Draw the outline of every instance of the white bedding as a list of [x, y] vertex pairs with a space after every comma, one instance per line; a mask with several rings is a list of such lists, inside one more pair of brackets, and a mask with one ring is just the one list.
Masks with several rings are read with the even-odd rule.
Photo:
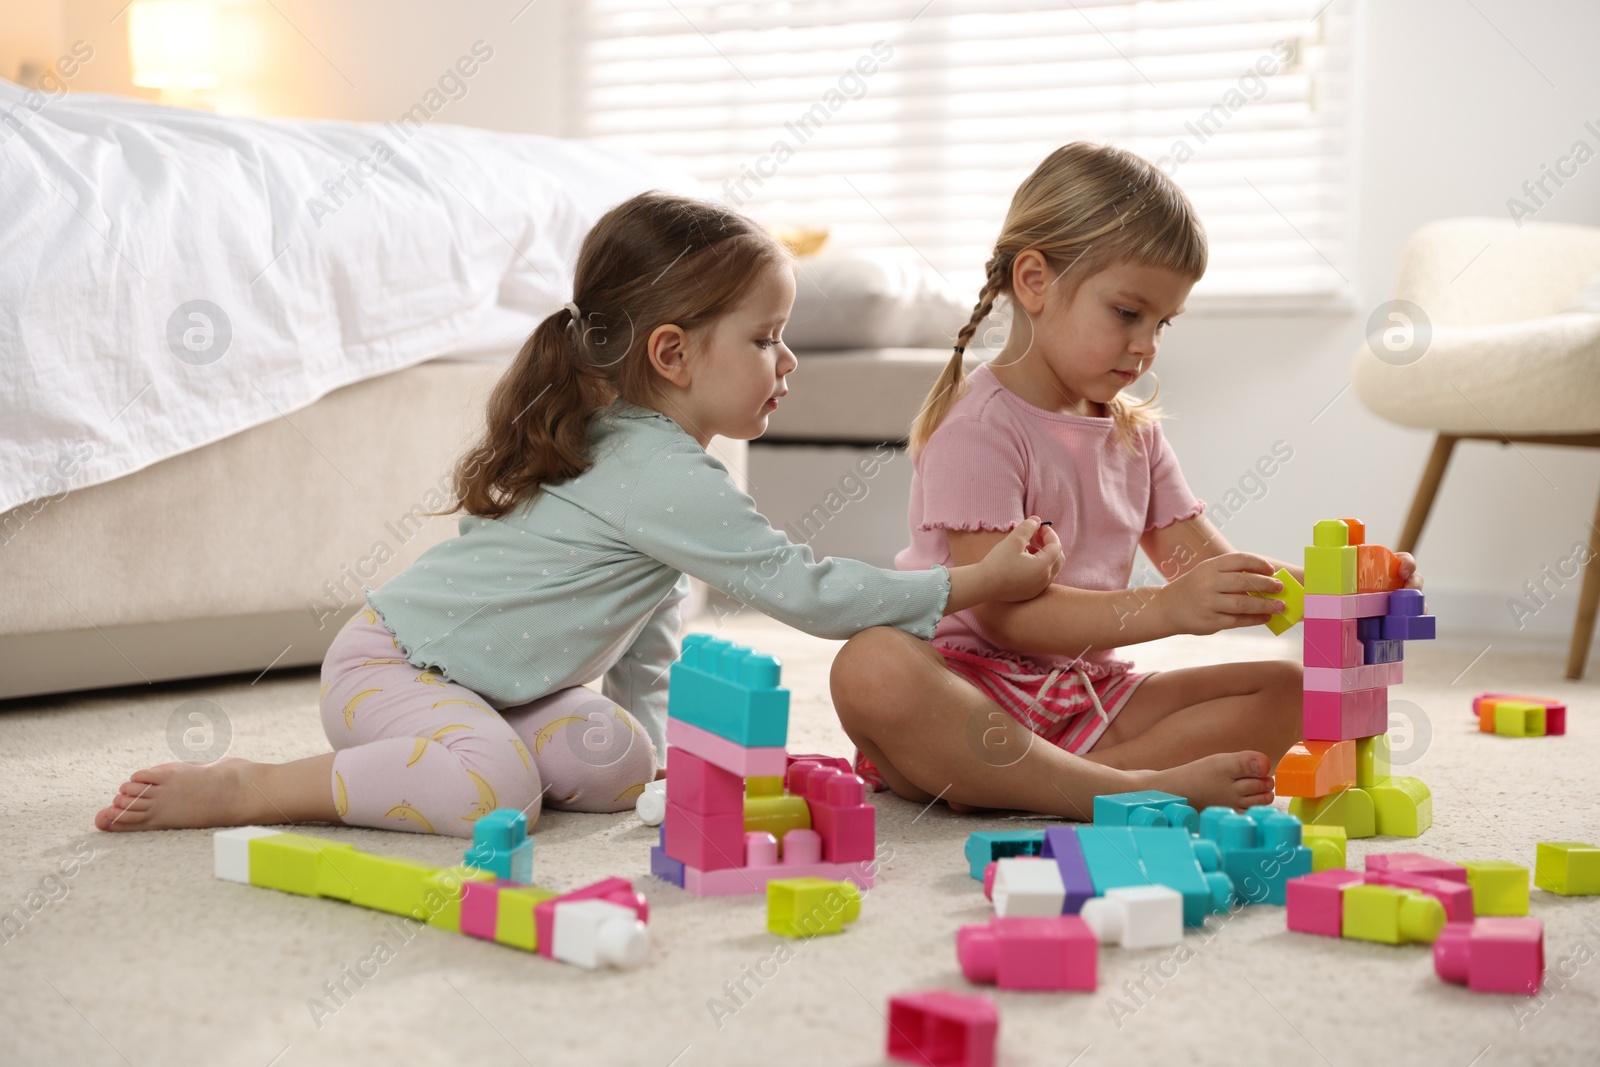
[[363, 124], [226, 117], [116, 97], [69, 94], [34, 110], [20, 87], [0, 80], [0, 213], [0, 509], [105, 481], [299, 409], [341, 385], [424, 361], [469, 340], [509, 312], [538, 319], [570, 299], [570, 273], [583, 235], [605, 209], [646, 188], [699, 193], [691, 178], [646, 157], [577, 142], [432, 124]]

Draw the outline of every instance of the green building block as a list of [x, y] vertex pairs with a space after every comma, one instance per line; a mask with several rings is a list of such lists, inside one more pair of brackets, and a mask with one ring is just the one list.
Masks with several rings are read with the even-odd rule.
[[1313, 872], [1331, 869], [1344, 869], [1347, 865], [1347, 844], [1348, 836], [1343, 826], [1332, 824], [1308, 824], [1302, 826], [1302, 839], [1304, 844], [1311, 849], [1313, 860]]
[[351, 845], [292, 832], [284, 832], [248, 841], [250, 884], [307, 896], [328, 896], [347, 900], [351, 891], [351, 871], [355, 851]]
[[1472, 889], [1474, 916], [1525, 916], [1529, 914], [1529, 871], [1526, 866], [1506, 861], [1463, 861], [1462, 866], [1466, 869], [1468, 885]]
[[1546, 709], [1544, 705], [1527, 702], [1497, 700], [1495, 707], [1495, 734], [1503, 736], [1524, 737], [1546, 735]]
[[355, 889], [349, 901], [359, 906], [399, 915], [424, 917], [428, 914], [427, 899], [431, 879], [439, 869], [436, 865], [426, 864], [404, 858], [352, 851], [350, 877]]
[[1375, 815], [1375, 830], [1378, 835], [1387, 836], [1417, 837], [1431, 826], [1431, 793], [1426, 785], [1414, 777], [1390, 777], [1365, 790], [1372, 799]]
[[1433, 942], [1446, 924], [1446, 913], [1440, 900], [1419, 891], [1382, 885], [1361, 884], [1345, 887], [1342, 900], [1342, 937], [1396, 945], [1411, 942]]
[[1023, 855], [1040, 855], [1043, 847], [1045, 835], [1044, 831], [1020, 831], [978, 831], [970, 834], [964, 846], [964, 855], [968, 862], [970, 875], [973, 879], [981, 881], [988, 864], [999, 859]]
[[769, 880], [767, 888], [767, 928], [772, 933], [791, 938], [800, 938], [841, 932], [846, 924], [854, 922], [860, 914], [861, 896], [856, 886], [851, 883], [808, 877]]
[[777, 658], [704, 634], [692, 634], [683, 639], [681, 659], [671, 666], [668, 715], [747, 747], [781, 747], [786, 746], [790, 693], [780, 686], [781, 665]]
[[1357, 550], [1355, 546], [1335, 547], [1322, 547], [1313, 546], [1305, 548], [1305, 590], [1307, 594], [1352, 595], [1356, 593], [1356, 576]]
[[1539, 842], [1536, 851], [1535, 882], [1539, 888], [1565, 896], [1600, 894], [1600, 849], [1591, 844], [1575, 842]]
[[1376, 831], [1376, 815], [1373, 801], [1366, 791], [1357, 787], [1343, 790], [1322, 798], [1290, 798], [1289, 813], [1300, 818], [1306, 829], [1312, 826], [1339, 826], [1345, 831], [1347, 839], [1374, 837]]

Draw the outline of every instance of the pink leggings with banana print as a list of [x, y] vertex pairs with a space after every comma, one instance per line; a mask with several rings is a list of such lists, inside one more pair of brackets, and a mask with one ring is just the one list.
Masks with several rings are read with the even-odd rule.
[[495, 808], [522, 808], [532, 824], [544, 803], [561, 810], [608, 812], [629, 809], [655, 774], [655, 754], [644, 728], [625, 710], [591, 690], [575, 686], [532, 702], [496, 711], [478, 693], [407, 663], [391, 633], [369, 607], [350, 620], [335, 638], [322, 665], [321, 714], [327, 737], [336, 751], [331, 786], [338, 816], [346, 824], [471, 838], [475, 820]]

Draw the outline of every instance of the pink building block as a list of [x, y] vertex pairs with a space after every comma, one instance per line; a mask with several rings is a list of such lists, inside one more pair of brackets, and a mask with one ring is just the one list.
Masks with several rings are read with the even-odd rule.
[[1286, 884], [1287, 926], [1291, 930], [1333, 937], [1342, 936], [1343, 890], [1349, 886], [1363, 883], [1362, 872], [1340, 868], [1326, 870], [1289, 879]]
[[1536, 918], [1520, 917], [1484, 917], [1469, 923], [1448, 922], [1433, 945], [1435, 970], [1441, 979], [1468, 986], [1472, 991], [1532, 995], [1540, 991], [1544, 966], [1542, 921]]
[[1375, 592], [1349, 595], [1309, 594], [1305, 596], [1304, 619], [1352, 619], [1386, 615], [1388, 611], [1389, 592]]
[[776, 866], [779, 861], [779, 844], [777, 838], [769, 832], [761, 831], [749, 831], [744, 836], [745, 847], [744, 858], [744, 867], [757, 867]]
[[704, 814], [687, 809], [677, 803], [669, 790], [662, 836], [662, 847], [667, 856], [703, 870], [737, 867], [744, 863], [744, 817], [742, 809], [735, 813], [723, 814]]
[[1474, 915], [1472, 888], [1462, 882], [1401, 870], [1368, 869], [1365, 876], [1365, 883], [1387, 885], [1418, 890], [1436, 898], [1443, 904], [1448, 922], [1472, 922]]
[[1468, 880], [1466, 868], [1458, 864], [1414, 852], [1396, 852], [1367, 855], [1364, 868], [1370, 872], [1377, 871], [1404, 872], [1455, 881], [1465, 885]]
[[611, 877], [538, 904], [533, 908], [539, 954], [553, 959], [555, 906], [563, 902], [590, 899], [599, 899], [633, 909], [640, 921], [648, 923], [649, 907], [645, 897], [633, 889], [632, 883], [622, 877]]
[[932, 1067], [994, 1067], [999, 1015], [993, 1003], [982, 995], [964, 995], [942, 990], [892, 996], [889, 1002], [886, 1054], [890, 1059]]
[[503, 884], [514, 884], [497, 880], [493, 882], [464, 881], [459, 923], [460, 931], [465, 934], [487, 940], [494, 941], [497, 926], [499, 886]]
[[1303, 737], [1308, 740], [1348, 740], [1387, 733], [1387, 688], [1380, 687], [1349, 692], [1326, 692], [1308, 691], [1303, 693]]
[[668, 718], [666, 736], [669, 746], [683, 749], [716, 767], [742, 777], [770, 777], [785, 775], [788, 764], [788, 755], [783, 747], [747, 747], [675, 718]]
[[822, 838], [824, 861], [834, 863], [869, 861], [875, 854], [875, 809], [865, 803], [865, 786], [861, 777], [829, 767], [814, 769], [805, 779], [807, 801], [810, 808], [813, 828]]
[[683, 888], [690, 893], [701, 896], [726, 896], [764, 893], [768, 882], [774, 879], [813, 877], [836, 881], [849, 881], [863, 889], [871, 889], [873, 882], [873, 863], [833, 864], [816, 862], [801, 864], [781, 863], [777, 866], [732, 868], [707, 871], [685, 866]]
[[1087, 924], [1077, 914], [1052, 917], [997, 917], [984, 924], [966, 925], [957, 931], [957, 956], [968, 981], [1011, 989], [1094, 991], [1097, 987], [1098, 942]]
[[[798, 763], [808, 763], [834, 767], [845, 773], [854, 773], [854, 768], [850, 760], [844, 757], [815, 754], [791, 754], [787, 755], [790, 767]], [[795, 792], [791, 788], [789, 792]]]
[[1328, 668], [1335, 669], [1357, 667], [1363, 664], [1363, 647], [1357, 636], [1357, 619], [1306, 618], [1303, 623], [1303, 665], [1308, 668]]
[[1389, 663], [1364, 665], [1342, 668], [1318, 667], [1305, 667], [1303, 674], [1303, 688], [1307, 691], [1330, 692], [1345, 692], [1386, 686], [1400, 683], [1403, 679], [1403, 662], [1396, 661]]
[[686, 810], [702, 814], [716, 815], [737, 814], [742, 818], [745, 794], [744, 781], [740, 775], [721, 768], [681, 747], [667, 749], [667, 779], [671, 802]]
[[782, 863], [786, 865], [801, 865], [823, 863], [823, 842], [820, 834], [815, 830], [798, 828], [788, 831], [784, 836], [782, 842]]

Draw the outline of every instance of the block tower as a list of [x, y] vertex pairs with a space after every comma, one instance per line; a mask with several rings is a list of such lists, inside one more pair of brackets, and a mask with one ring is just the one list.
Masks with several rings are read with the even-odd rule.
[[1284, 584], [1285, 612], [1269, 624], [1280, 634], [1303, 617], [1304, 652], [1303, 741], [1287, 753], [1276, 770], [1277, 795], [1292, 797], [1289, 810], [1309, 825], [1342, 825], [1348, 837], [1418, 836], [1431, 824], [1431, 793], [1419, 779], [1390, 775], [1387, 688], [1403, 680], [1403, 642], [1435, 638], [1435, 618], [1425, 614], [1422, 593], [1401, 587], [1398, 558], [1387, 547], [1365, 543], [1363, 523], [1353, 519], [1318, 521], [1305, 556], [1304, 588], [1282, 569], [1276, 575]]
[[781, 666], [777, 659], [702, 633], [685, 637], [681, 659], [671, 667], [665, 812], [660, 843], [652, 848], [651, 873], [701, 896], [765, 893], [769, 880], [808, 877], [845, 881], [870, 889], [875, 849], [875, 811], [865, 800], [865, 784], [842, 758], [791, 755], [786, 751], [789, 691], [779, 685]]

